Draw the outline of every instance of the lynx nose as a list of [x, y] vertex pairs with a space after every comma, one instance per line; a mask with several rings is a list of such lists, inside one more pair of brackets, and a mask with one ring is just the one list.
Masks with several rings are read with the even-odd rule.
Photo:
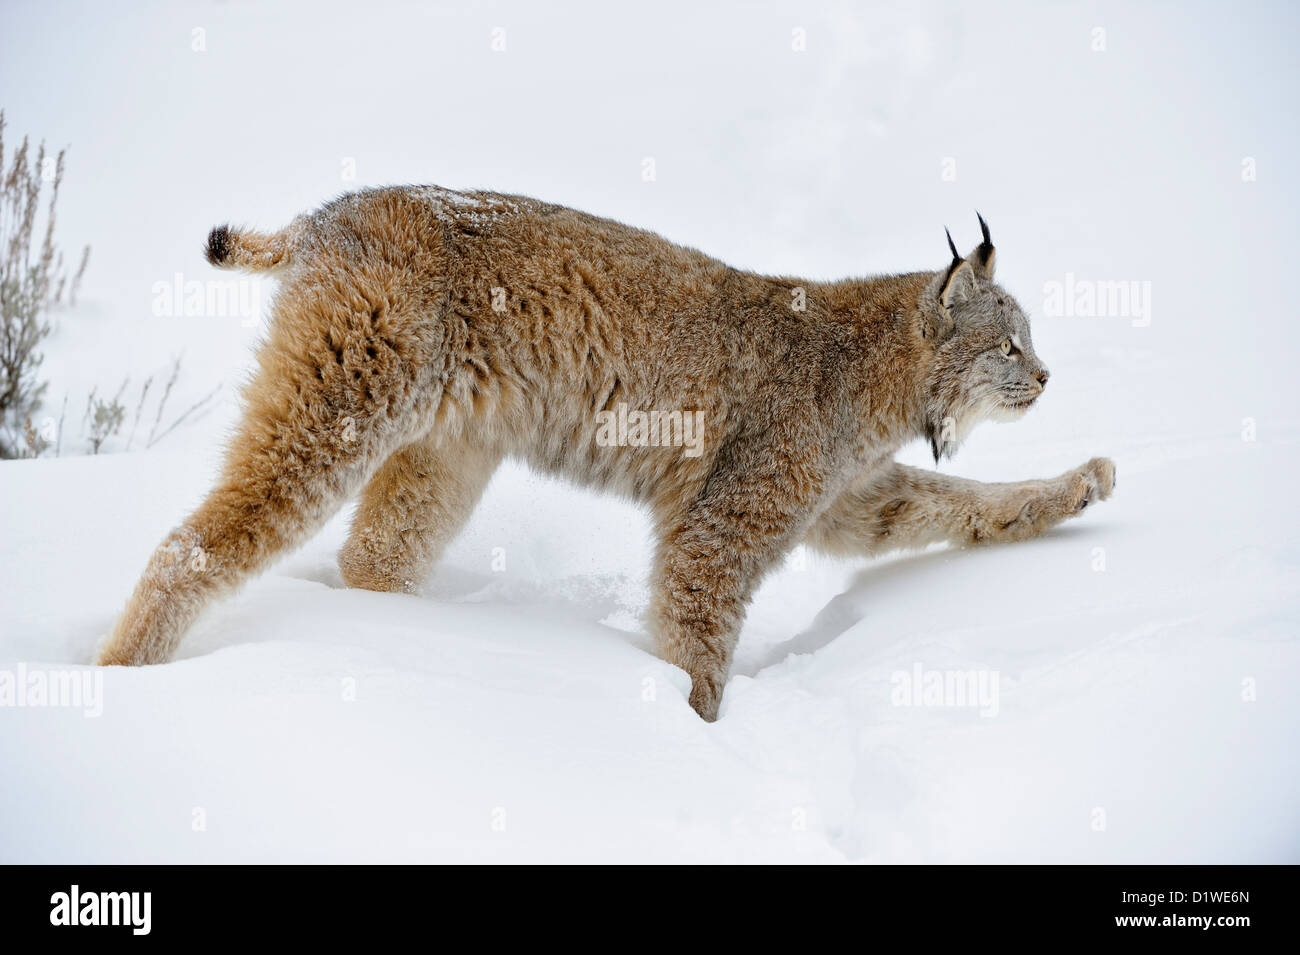
[[1035, 377], [1041, 387], [1045, 388], [1045, 386], [1049, 378], [1049, 372], [1044, 368], [1036, 373]]

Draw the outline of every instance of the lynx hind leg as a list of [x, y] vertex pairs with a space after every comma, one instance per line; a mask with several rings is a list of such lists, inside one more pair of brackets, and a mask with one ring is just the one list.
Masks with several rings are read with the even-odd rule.
[[272, 322], [273, 336], [261, 352], [259, 373], [247, 390], [244, 418], [228, 450], [223, 474], [207, 498], [154, 552], [124, 612], [97, 657], [101, 665], [139, 665], [167, 661], [192, 622], [211, 599], [232, 588], [320, 527], [365, 481], [380, 461], [416, 429], [415, 398], [396, 397], [417, 394], [410, 365], [372, 343], [364, 323], [358, 324], [337, 297], [316, 299], [289, 296], [293, 312], [283, 312]]
[[347, 586], [379, 591], [411, 591], [426, 576], [444, 549], [465, 524], [503, 456], [466, 437], [439, 445], [434, 437], [401, 448], [388, 459], [366, 485], [352, 523], [351, 533], [339, 556], [340, 569]]
[[313, 533], [361, 484], [375, 451], [376, 437], [365, 433], [348, 440], [349, 424], [324, 420], [301, 424], [281, 443], [274, 428], [246, 421], [221, 481], [199, 508], [166, 538], [153, 555], [124, 612], [98, 658], [100, 665], [140, 665], [168, 661], [189, 625], [211, 599], [236, 586], [275, 557]]

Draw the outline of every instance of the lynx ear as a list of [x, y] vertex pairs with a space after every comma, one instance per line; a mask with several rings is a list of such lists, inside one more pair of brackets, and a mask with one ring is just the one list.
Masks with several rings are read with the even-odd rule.
[[929, 307], [922, 329], [923, 337], [933, 337], [942, 342], [955, 331], [955, 321], [949, 309], [975, 295], [976, 281], [971, 265], [959, 255], [950, 233], [945, 229], [952, 258], [945, 272], [937, 274], [929, 287], [928, 296], [934, 296], [928, 300], [935, 304]]
[[994, 270], [996, 253], [991, 240], [989, 228], [982, 216], [977, 211], [977, 215], [982, 233], [982, 241], [967, 259], [972, 265], [977, 275], [981, 278], [987, 280], [992, 279]]
[[939, 301], [945, 312], [973, 298], [977, 290], [975, 271], [969, 261], [956, 261], [950, 270], [939, 297]]

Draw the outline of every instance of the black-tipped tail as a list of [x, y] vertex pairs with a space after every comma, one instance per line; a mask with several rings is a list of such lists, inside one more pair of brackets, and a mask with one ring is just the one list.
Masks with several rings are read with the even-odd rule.
[[218, 268], [270, 272], [278, 270], [288, 265], [291, 251], [288, 232], [284, 231], [267, 234], [244, 229], [234, 229], [224, 224], [211, 229], [204, 251], [207, 261]]
[[230, 255], [232, 247], [230, 230], [228, 225], [220, 225], [213, 228], [209, 234], [204, 252], [206, 258], [209, 263], [218, 267], [224, 266]]

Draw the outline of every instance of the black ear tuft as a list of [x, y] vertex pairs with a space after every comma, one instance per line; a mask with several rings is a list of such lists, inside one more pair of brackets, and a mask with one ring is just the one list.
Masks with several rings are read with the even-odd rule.
[[[939, 302], [942, 308], [948, 309], [953, 280], [959, 269], [967, 264], [958, 252], [949, 230], [945, 228], [948, 244], [953, 257], [939, 285]], [[968, 268], [968, 272], [973, 273]]]
[[940, 286], [941, 291], [946, 289], [958, 267], [963, 264], [963, 260], [958, 252], [949, 230], [945, 227], [945, 232], [950, 249], [953, 257], [946, 271], [943, 281]]
[[994, 271], [995, 255], [995, 249], [992, 243], [989, 227], [981, 215], [977, 210], [977, 218], [981, 227], [982, 237], [981, 243], [975, 250], [970, 258], [978, 274], [985, 279], [991, 279]]

